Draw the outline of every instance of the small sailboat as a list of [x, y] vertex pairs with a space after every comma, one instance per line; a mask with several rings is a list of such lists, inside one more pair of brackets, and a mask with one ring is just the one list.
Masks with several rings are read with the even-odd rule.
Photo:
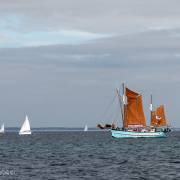
[[20, 132], [19, 130], [19, 135], [30, 135], [31, 133], [30, 125], [29, 120], [27, 114], [24, 122], [22, 126], [21, 127]]
[[4, 123], [3, 123], [0, 130], [0, 134], [6, 133], [5, 132]]
[[146, 120], [145, 115], [143, 109], [142, 95], [125, 87], [123, 83], [123, 91], [122, 95], [120, 94], [119, 89], [116, 90], [118, 99], [119, 101], [121, 114], [122, 120], [122, 128], [111, 126], [111, 131], [112, 137], [119, 138], [130, 138], [149, 137], [166, 137], [166, 133], [162, 131], [156, 131], [156, 128], [147, 126], [146, 124]]
[[84, 131], [88, 131], [88, 126], [86, 125], [85, 124]]

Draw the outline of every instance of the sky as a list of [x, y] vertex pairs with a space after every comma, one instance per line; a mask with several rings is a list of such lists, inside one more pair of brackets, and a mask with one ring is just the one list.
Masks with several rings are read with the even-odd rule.
[[99, 0], [48, 0], [44, 1], [28, 0], [5, 0], [7, 1], [0, 0], [0, 119], [0, 123], [5, 123], [5, 126], [12, 127], [19, 127], [22, 123], [26, 114], [29, 116], [30, 122], [32, 127], [82, 127], [86, 124], [90, 127], [95, 127], [97, 123], [105, 123], [115, 119], [120, 123], [120, 116], [113, 117], [118, 109], [118, 104], [116, 103], [106, 112], [107, 107], [115, 96], [115, 88], [120, 87], [123, 81], [129, 88], [143, 94], [144, 109], [148, 123], [149, 121], [149, 108], [150, 94], [153, 94], [153, 100], [154, 106], [165, 104], [167, 117], [170, 123], [174, 127], [180, 127], [179, 113], [180, 101], [180, 10], [180, 1], [176, 0], [125, 0], [113, 0], [109, 1]]

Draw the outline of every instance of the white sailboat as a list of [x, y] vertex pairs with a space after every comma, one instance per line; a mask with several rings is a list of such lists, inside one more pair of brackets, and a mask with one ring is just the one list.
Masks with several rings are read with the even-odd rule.
[[21, 127], [20, 132], [19, 130], [19, 135], [30, 135], [31, 133], [30, 125], [29, 120], [27, 114], [24, 122], [22, 126]]
[[4, 125], [3, 123], [0, 130], [1, 135], [2, 134], [5, 132]]
[[88, 131], [88, 126], [86, 125], [85, 124], [84, 131]]

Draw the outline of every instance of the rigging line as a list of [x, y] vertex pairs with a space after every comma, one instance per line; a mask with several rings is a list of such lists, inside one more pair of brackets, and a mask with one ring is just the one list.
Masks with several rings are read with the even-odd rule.
[[113, 122], [116, 124], [118, 124], [119, 120], [118, 122], [119, 117], [118, 119], [120, 112], [119, 113], [119, 109], [118, 105], [115, 113], [115, 114], [113, 118]]
[[[123, 124], [124, 126], [124, 116], [123, 109], [124, 111], [123, 104], [123, 103], [121, 99], [123, 98], [121, 97], [119, 89], [116, 89], [117, 97], [118, 95], [119, 104], [121, 112], [121, 116]], [[124, 96], [124, 93], [123, 94]]]
[[116, 95], [114, 95], [113, 99], [108, 105], [105, 110], [101, 116], [102, 117], [104, 117], [110, 108], [113, 104], [116, 98]]

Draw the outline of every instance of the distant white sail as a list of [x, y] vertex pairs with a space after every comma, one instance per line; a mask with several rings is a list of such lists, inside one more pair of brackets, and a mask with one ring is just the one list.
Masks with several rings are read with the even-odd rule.
[[89, 126], [85, 125], [84, 131], [88, 131], [88, 127]]
[[19, 132], [19, 135], [31, 134], [30, 124], [27, 116], [26, 116], [25, 120]]
[[2, 124], [0, 131], [0, 133], [4, 133], [5, 132], [4, 128], [4, 124]]

